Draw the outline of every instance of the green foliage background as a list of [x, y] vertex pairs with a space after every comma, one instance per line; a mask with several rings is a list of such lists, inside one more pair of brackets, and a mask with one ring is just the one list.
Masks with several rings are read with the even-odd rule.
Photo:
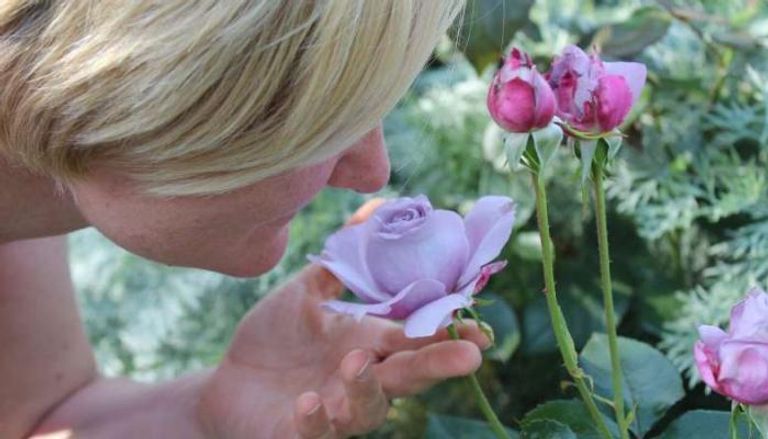
[[[464, 211], [481, 194], [510, 194], [518, 203], [518, 227], [504, 255], [511, 263], [488, 287], [496, 301], [482, 310], [497, 330], [500, 342], [480, 371], [480, 378], [504, 423], [516, 429], [527, 412], [548, 400], [571, 396], [554, 344], [541, 291], [540, 248], [532, 215], [533, 199], [527, 175], [507, 172], [498, 133], [485, 111], [485, 95], [500, 48], [513, 43], [531, 52], [545, 71], [548, 59], [569, 43], [598, 46], [607, 58], [637, 59], [649, 65], [648, 87], [626, 126], [626, 144], [609, 177], [610, 234], [620, 334], [642, 340], [661, 349], [687, 379], [685, 396], [647, 437], [655, 435], [683, 411], [694, 409], [728, 409], [725, 399], [705, 393], [692, 367], [691, 353], [698, 323], [726, 324], [730, 307], [753, 285], [768, 286], [768, 9], [761, 0], [712, 1], [570, 0], [472, 0], [460, 26], [451, 32], [460, 50], [447, 41], [385, 124], [393, 167], [392, 180], [384, 195], [427, 193], [436, 206]], [[326, 236], [342, 224], [365, 196], [327, 189], [294, 221], [288, 254], [274, 271], [258, 279], [238, 280], [207, 272], [159, 266], [122, 251], [92, 229], [76, 233], [70, 239], [73, 274], [89, 335], [104, 373], [153, 381], [215, 364], [225, 350], [237, 322], [252, 305], [305, 262], [305, 254], [319, 251]], [[577, 162], [570, 151], [563, 147], [548, 178], [559, 287], [564, 309], [579, 348], [596, 332], [603, 331], [594, 225], [579, 188]], [[455, 417], [479, 417], [467, 391], [460, 382], [448, 382], [419, 397], [395, 401], [388, 425], [371, 437], [422, 437], [426, 432], [450, 431], [461, 438]], [[672, 426], [683, 432], [687, 427], [681, 421]]]

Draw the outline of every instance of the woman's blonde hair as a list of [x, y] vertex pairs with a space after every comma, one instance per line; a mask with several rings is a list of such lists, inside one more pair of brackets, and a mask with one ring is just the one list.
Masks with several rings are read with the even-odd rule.
[[337, 154], [372, 128], [404, 93], [463, 4], [463, 0], [0, 0], [0, 153], [30, 169], [66, 181], [86, 175], [89, 168], [97, 164], [116, 169], [143, 183], [150, 192], [166, 195], [196, 195], [218, 193], [242, 187], [260, 179]]

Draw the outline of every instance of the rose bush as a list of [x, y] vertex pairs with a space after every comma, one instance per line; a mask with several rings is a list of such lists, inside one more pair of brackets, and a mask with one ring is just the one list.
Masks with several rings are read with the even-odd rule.
[[699, 327], [700, 340], [695, 345], [694, 352], [697, 368], [705, 383], [715, 391], [743, 404], [756, 405], [768, 404], [768, 294], [756, 287], [749, 292], [748, 296], [732, 308], [728, 333], [715, 326], [703, 325]]
[[310, 256], [310, 260], [323, 266], [340, 279], [363, 303], [355, 303], [333, 300], [323, 304], [327, 309], [361, 318], [367, 314], [393, 319], [405, 319], [405, 334], [409, 337], [420, 337], [432, 335], [440, 328], [450, 325], [454, 311], [473, 305], [473, 295], [484, 287], [490, 276], [502, 269], [506, 262], [493, 262], [509, 239], [515, 218], [514, 204], [511, 199], [500, 196], [482, 197], [464, 219], [453, 211], [434, 209], [424, 195], [413, 198], [401, 198], [385, 203], [364, 223], [342, 229], [329, 237], [320, 256]]

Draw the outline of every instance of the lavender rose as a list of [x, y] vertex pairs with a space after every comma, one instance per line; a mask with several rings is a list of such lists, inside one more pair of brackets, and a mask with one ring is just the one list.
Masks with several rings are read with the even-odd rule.
[[480, 199], [464, 219], [453, 211], [434, 209], [424, 195], [413, 198], [401, 198], [386, 203], [377, 209], [366, 222], [340, 230], [329, 237], [320, 256], [310, 256], [310, 260], [325, 267], [341, 280], [363, 303], [352, 303], [334, 300], [324, 303], [327, 309], [361, 318], [367, 314], [393, 319], [405, 320], [405, 334], [409, 337], [422, 337], [434, 334], [437, 330], [450, 324], [454, 311], [473, 305], [473, 295], [484, 287], [490, 277], [504, 267], [505, 262], [490, 263], [499, 254], [509, 238], [513, 227], [515, 209], [511, 199], [499, 196], [488, 196]]
[[748, 296], [732, 308], [729, 329], [727, 333], [715, 326], [703, 325], [699, 327], [700, 340], [696, 343], [694, 351], [697, 367], [705, 383], [715, 391], [743, 404], [754, 405], [768, 405], [768, 294], [756, 287], [749, 292]]

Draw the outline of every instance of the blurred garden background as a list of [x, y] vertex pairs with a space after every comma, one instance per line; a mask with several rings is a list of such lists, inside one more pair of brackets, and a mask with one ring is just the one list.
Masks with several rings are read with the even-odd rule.
[[[698, 324], [726, 324], [730, 308], [751, 285], [768, 286], [768, 4], [763, 0], [536, 0], [470, 0], [462, 22], [437, 50], [432, 61], [384, 124], [393, 167], [390, 186], [379, 196], [427, 194], [436, 207], [464, 211], [482, 194], [508, 194], [518, 202], [518, 226], [504, 255], [509, 263], [482, 294], [494, 302], [479, 309], [496, 330], [496, 344], [478, 375], [503, 423], [516, 429], [527, 413], [545, 401], [573, 396], [553, 338], [542, 292], [541, 248], [533, 216], [533, 195], [528, 174], [508, 172], [498, 129], [492, 123], [485, 106], [486, 90], [503, 50], [513, 44], [527, 50], [545, 71], [546, 61], [568, 44], [598, 48], [604, 59], [639, 60], [648, 66], [649, 76], [644, 95], [625, 125], [625, 145], [607, 180], [610, 208], [610, 236], [617, 310], [621, 318], [619, 334], [644, 341], [661, 350], [674, 373], [666, 397], [660, 400], [657, 414], [643, 431], [643, 437], [655, 437], [685, 411], [696, 409], [729, 410], [727, 399], [706, 393], [691, 365]], [[127, 375], [143, 381], [161, 380], [218, 363], [241, 316], [276, 285], [305, 263], [307, 254], [319, 252], [325, 239], [366, 199], [362, 195], [327, 189], [294, 221], [288, 254], [274, 271], [257, 279], [239, 280], [204, 271], [165, 267], [128, 254], [91, 229], [71, 236], [73, 274], [87, 329], [103, 372], [108, 376]], [[547, 179], [560, 299], [579, 350], [595, 332], [604, 332], [594, 223], [580, 187], [577, 159], [563, 146]], [[395, 401], [388, 424], [371, 438], [476, 437], [467, 418], [481, 419], [463, 383], [458, 380], [442, 384], [422, 396]]]

